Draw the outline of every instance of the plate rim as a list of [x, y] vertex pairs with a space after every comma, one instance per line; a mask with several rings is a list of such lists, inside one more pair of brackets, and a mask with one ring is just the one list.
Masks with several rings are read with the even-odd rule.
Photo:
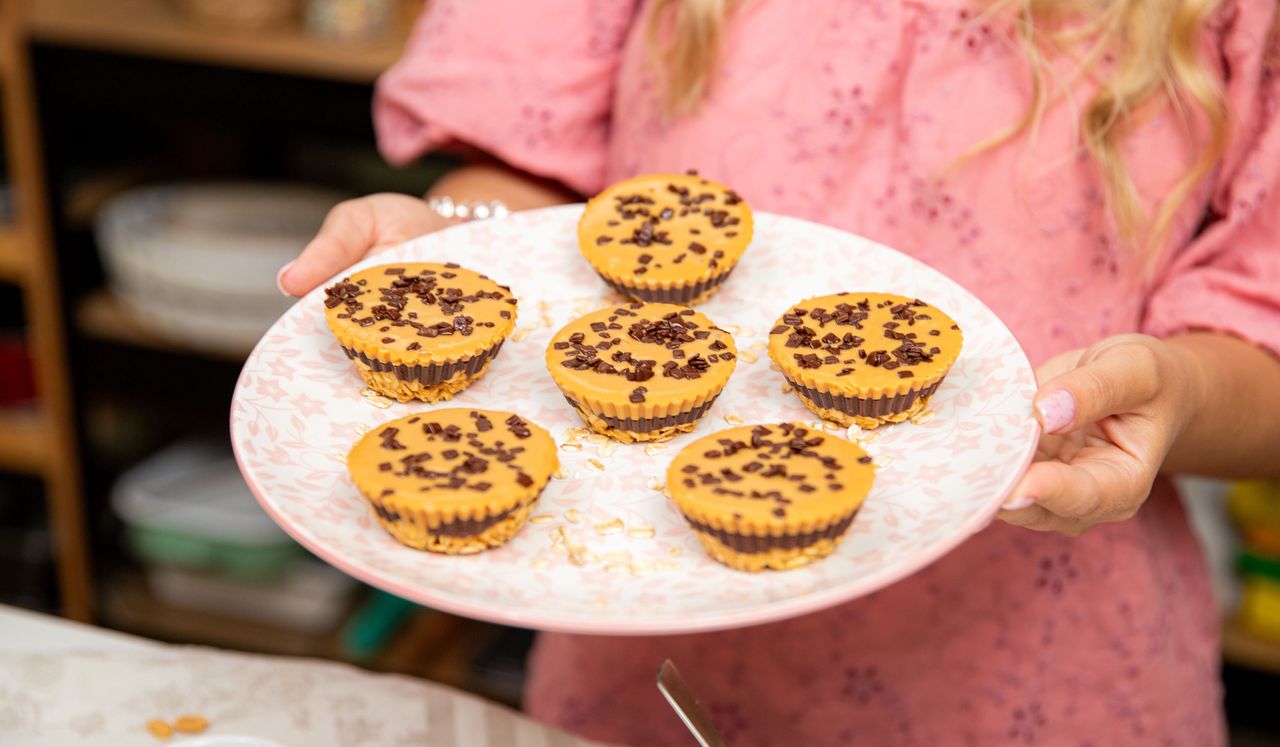
[[[430, 608], [488, 622], [548, 632], [614, 636], [677, 635], [719, 631], [771, 623], [818, 612], [861, 597], [900, 582], [936, 562], [989, 525], [1033, 461], [1043, 428], [1032, 414], [1034, 438], [1029, 438], [1014, 470], [982, 511], [974, 513], [953, 535], [899, 565], [886, 567], [847, 584], [752, 606], [720, 612], [700, 612], [694, 621], [672, 616], [632, 615], [616, 618], [542, 611], [511, 611], [432, 592], [429, 588], [408, 586], [333, 553], [323, 543], [304, 537], [299, 529], [272, 505], [243, 457], [236, 436], [237, 414], [235, 404], [249, 362], [257, 356], [267, 336], [266, 332], [246, 358], [237, 379], [229, 415], [229, 426], [234, 459], [252, 494], [269, 517], [293, 539], [318, 558], [363, 583]], [[1017, 362], [1029, 370], [1035, 383], [1035, 370], [1021, 342], [1000, 316], [968, 288], [936, 268], [880, 242], [833, 226], [790, 216], [756, 210], [757, 216], [794, 221], [841, 233], [875, 244], [946, 278], [984, 308], [1015, 343], [1019, 357]], [[357, 266], [428, 236], [472, 225], [464, 223], [412, 238], [355, 262], [316, 287], [320, 289]], [[574, 203], [520, 212], [527, 215], [580, 211], [586, 203]], [[314, 289], [283, 313], [281, 318], [313, 293]]]

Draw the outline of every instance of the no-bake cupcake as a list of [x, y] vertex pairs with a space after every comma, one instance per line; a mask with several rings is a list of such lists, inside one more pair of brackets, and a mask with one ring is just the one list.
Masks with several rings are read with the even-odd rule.
[[736, 362], [736, 349], [731, 336], [702, 314], [686, 307], [660, 303], [629, 303], [602, 309], [571, 322], [554, 335], [546, 353], [547, 367], [556, 384], [591, 429], [623, 442], [659, 441], [693, 429], [698, 419], [709, 409], [729, 379]]
[[680, 451], [668, 468], [667, 485], [671, 496], [710, 556], [737, 570], [756, 572], [766, 569], [785, 570], [804, 566], [835, 551], [871, 488], [875, 471], [871, 458], [856, 444], [793, 423], [734, 427], [697, 440]]
[[372, 429], [353, 446], [346, 462], [353, 482], [369, 503], [380, 525], [399, 542], [413, 548], [449, 554], [472, 554], [505, 543], [518, 532], [537, 503], [539, 495], [558, 467], [555, 443], [547, 431], [510, 412], [449, 408], [398, 418]]
[[923, 410], [962, 350], [963, 336], [957, 324], [942, 311], [921, 300], [891, 294], [850, 292], [808, 299], [789, 308], [770, 331], [769, 353], [805, 406], [823, 418], [845, 425], [874, 428], [882, 424], [900, 422]]
[[447, 400], [483, 375], [516, 324], [517, 303], [510, 289], [481, 274], [450, 263], [443, 264], [414, 262], [375, 266], [350, 275], [325, 290], [326, 321], [347, 356], [351, 359], [365, 382], [375, 391], [403, 402], [415, 399], [431, 402]]
[[590, 200], [579, 223], [579, 243], [582, 254], [601, 277], [617, 291], [635, 300], [693, 305], [708, 298], [724, 283], [750, 243], [753, 229], [752, 213], [746, 203], [731, 189], [693, 174], [658, 174], [633, 178], [614, 184]]

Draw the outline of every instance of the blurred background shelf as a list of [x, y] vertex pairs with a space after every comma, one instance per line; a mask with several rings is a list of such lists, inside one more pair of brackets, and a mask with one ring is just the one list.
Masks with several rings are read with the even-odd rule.
[[116, 295], [106, 289], [98, 289], [88, 292], [78, 304], [75, 314], [76, 327], [82, 334], [97, 339], [126, 345], [182, 355], [191, 355], [225, 361], [242, 362], [251, 350], [247, 347], [240, 351], [189, 346], [157, 333], [138, 321], [135, 316]]
[[141, 574], [126, 572], [108, 585], [102, 612], [104, 622], [114, 628], [156, 640], [214, 646], [277, 655], [314, 657], [342, 661], [354, 661], [371, 670], [412, 675], [456, 687], [514, 706], [520, 699], [520, 673], [512, 668], [521, 666], [529, 634], [425, 609], [413, 608], [386, 633], [385, 639], [365, 653], [353, 650], [364, 637], [357, 630], [368, 627], [368, 596], [355, 598], [335, 626], [306, 633], [237, 617], [181, 608], [167, 603], [151, 591]]
[[[398, 57], [407, 34], [407, 23], [393, 24], [402, 31], [382, 39], [365, 42], [337, 42], [308, 35], [298, 27], [256, 31], [196, 24], [179, 13], [172, 3], [159, 0], [41, 0], [32, 4], [29, 20], [31, 36], [39, 42], [95, 49], [133, 55], [163, 58], [359, 83], [370, 83]], [[412, 14], [412, 4], [400, 12]]]
[[122, 630], [158, 640], [195, 643], [273, 654], [319, 656], [325, 658], [338, 658], [338, 635], [335, 630], [318, 635], [300, 635], [294, 631], [245, 620], [232, 615], [220, 615], [184, 609], [165, 604], [154, 596], [139, 576], [127, 575], [114, 580], [106, 592], [103, 607], [103, 620]]
[[1228, 622], [1224, 627], [1222, 635], [1223, 660], [1233, 665], [1259, 671], [1280, 675], [1280, 643], [1261, 639], [1253, 636]]

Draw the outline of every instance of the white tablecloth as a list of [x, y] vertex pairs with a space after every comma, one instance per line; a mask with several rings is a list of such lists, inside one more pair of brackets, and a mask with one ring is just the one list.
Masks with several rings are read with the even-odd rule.
[[[446, 687], [402, 676], [370, 674], [346, 665], [310, 660], [250, 655], [189, 646], [169, 646], [0, 605], [0, 743], [6, 747], [125, 747], [163, 744], [146, 732], [145, 723], [154, 717], [169, 720], [186, 713], [202, 715], [211, 723], [206, 735], [240, 735], [272, 739], [284, 745], [303, 747], [470, 747], [474, 745], [514, 745], [524, 747], [600, 747], [535, 723], [506, 708]], [[175, 737], [163, 743], [179, 747], [190, 738]]]

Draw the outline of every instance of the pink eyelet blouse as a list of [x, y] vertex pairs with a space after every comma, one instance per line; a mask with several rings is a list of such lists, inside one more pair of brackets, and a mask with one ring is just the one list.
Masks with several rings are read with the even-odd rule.
[[[1232, 113], [1227, 153], [1183, 208], [1152, 274], [1107, 219], [1099, 171], [1080, 149], [1079, 110], [1098, 83], [1073, 77], [1067, 59], [1053, 65], [1072, 90], [1049, 109], [1037, 131], [957, 164], [965, 150], [1016, 121], [1028, 104], [1031, 77], [1008, 18], [978, 19], [970, 0], [756, 0], [739, 4], [727, 26], [721, 62], [702, 107], [693, 115], [668, 120], [658, 104], [661, 78], [647, 59], [643, 3], [630, 0], [431, 0], [402, 60], [379, 81], [374, 109], [380, 146], [388, 160], [404, 163], [450, 143], [466, 143], [587, 194], [631, 174], [692, 169], [733, 186], [757, 209], [803, 217], [859, 233], [924, 260], [971, 289], [1004, 318], [1035, 362], [1128, 331], [1164, 336], [1191, 329], [1220, 330], [1280, 353], [1280, 50], [1269, 35], [1277, 5], [1271, 0], [1223, 0], [1203, 35], [1203, 52], [1219, 73]], [[639, 745], [691, 743], [653, 685], [655, 668], [667, 656], [678, 662], [732, 745], [1215, 745], [1225, 741], [1217, 653], [1218, 623], [1202, 558], [1171, 485], [1161, 480], [1136, 518], [1070, 539], [996, 523], [931, 567], [873, 596], [804, 618], [728, 632], [647, 639], [542, 634], [532, 657], [526, 702], [532, 715], [585, 736]], [[1154, 205], [1194, 159], [1203, 123], [1182, 124], [1169, 107], [1153, 107], [1139, 118], [1123, 153], [1141, 195]]]

